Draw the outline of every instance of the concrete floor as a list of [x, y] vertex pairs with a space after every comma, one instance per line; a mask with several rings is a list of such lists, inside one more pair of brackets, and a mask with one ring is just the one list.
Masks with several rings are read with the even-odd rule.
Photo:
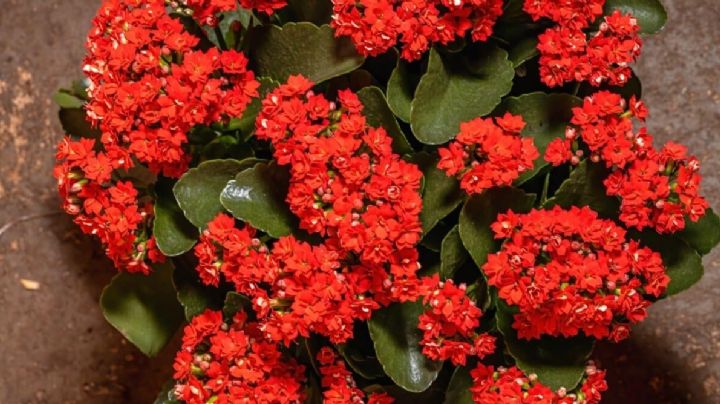
[[[81, 235], [59, 210], [51, 175], [54, 145], [62, 134], [50, 96], [57, 87], [79, 77], [84, 38], [98, 0], [0, 0], [0, 226], [24, 215], [46, 215], [16, 224], [0, 237], [0, 370], [0, 403], [149, 403], [170, 372], [167, 364], [174, 351], [168, 348], [158, 360], [148, 361], [105, 322], [96, 304], [102, 288], [114, 273], [91, 241]], [[649, 320], [636, 328], [631, 339], [621, 345], [601, 347], [598, 357], [609, 370], [611, 388], [606, 403], [717, 403], [720, 392], [720, 249], [705, 258], [706, 278], [690, 291], [653, 306]], [[716, 0], [663, 0], [671, 17], [664, 32], [647, 40], [643, 57], [636, 69], [644, 84], [644, 98], [651, 109], [650, 129], [662, 141], [673, 139], [683, 142], [704, 161], [704, 191], [717, 212], [720, 208], [720, 119], [720, 3]], [[29, 279], [41, 283], [38, 291], [23, 289], [20, 279]]]

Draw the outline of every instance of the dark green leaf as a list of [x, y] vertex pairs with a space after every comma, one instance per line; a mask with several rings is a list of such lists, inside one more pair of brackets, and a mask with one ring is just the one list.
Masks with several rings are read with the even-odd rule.
[[418, 328], [418, 317], [425, 310], [421, 302], [408, 302], [402, 304], [396, 303], [388, 307], [376, 311], [368, 322], [370, 334], [374, 344], [378, 359], [382, 365], [385, 372], [397, 385], [410, 392], [421, 392], [427, 390], [437, 377], [442, 366], [441, 362], [430, 361], [421, 351], [419, 344], [423, 334]]
[[344, 358], [352, 370], [364, 378], [370, 380], [386, 376], [382, 367], [376, 356], [368, 330], [367, 323], [356, 322], [353, 339], [337, 346], [337, 350]]
[[59, 112], [59, 117], [62, 127], [66, 134], [76, 137], [100, 139], [100, 131], [92, 127], [90, 123], [86, 119], [86, 114], [84, 109], [78, 108], [62, 108]]
[[536, 160], [534, 169], [523, 174], [515, 183], [521, 184], [538, 174], [542, 169], [548, 165], [545, 161], [544, 154], [548, 144], [556, 138], [564, 137], [566, 128], [572, 117], [572, 108], [582, 104], [580, 99], [571, 95], [558, 93], [550, 94], [535, 92], [516, 97], [509, 97], [504, 100], [500, 109], [516, 115], [521, 115], [527, 124], [522, 132], [523, 136], [532, 137], [540, 155]]
[[175, 385], [176, 385], [174, 380], [166, 382], [153, 403], [154, 404], [181, 404], [175, 397], [174, 392]]
[[272, 164], [261, 163], [252, 168], [239, 173], [236, 177], [227, 184], [220, 197], [222, 205], [237, 218], [245, 222], [275, 238], [289, 235], [296, 226], [297, 220], [289, 209], [285, 200], [287, 193], [289, 181], [289, 174], [285, 168]]
[[173, 281], [177, 294], [177, 298], [183, 307], [186, 319], [189, 320], [193, 317], [204, 312], [207, 309], [217, 310], [223, 307], [225, 295], [224, 291], [216, 287], [204, 285], [200, 280], [195, 268], [196, 266], [194, 262], [186, 262], [183, 256], [173, 260], [175, 264], [176, 268], [173, 274]]
[[686, 218], [686, 228], [681, 232], [677, 235], [694, 248], [702, 255], [708, 254], [712, 249], [720, 243], [720, 219], [712, 209], [708, 209], [703, 217], [697, 222], [693, 222]]
[[288, 9], [292, 12], [294, 21], [306, 21], [318, 24], [325, 24], [330, 23], [333, 5], [330, 0], [288, 0]]
[[150, 275], [120, 273], [114, 277], [112, 281], [103, 291], [100, 301], [101, 308], [107, 321], [142, 352], [149, 356], [155, 356], [167, 343], [173, 335], [183, 320], [183, 311], [176, 298], [176, 294], [172, 282], [172, 266], [168, 264], [157, 267]]
[[250, 158], [240, 161], [231, 159], [225, 160], [212, 160], [201, 163], [198, 167], [191, 169], [182, 176], [173, 189], [175, 197], [180, 207], [189, 221], [199, 228], [203, 228], [223, 210], [223, 206], [220, 200], [220, 196], [228, 183], [239, 173], [244, 170], [252, 167], [260, 161], [254, 158]]
[[424, 176], [423, 203], [423, 209], [420, 215], [424, 234], [428, 233], [435, 227], [437, 223], [451, 212], [457, 208], [464, 198], [465, 194], [460, 188], [458, 182], [455, 178], [447, 176], [445, 172], [437, 168], [437, 158], [425, 152], [421, 152], [411, 156], [410, 160], [419, 166]]
[[563, 182], [553, 197], [548, 200], [545, 205], [547, 207], [558, 205], [566, 209], [575, 206], [579, 207], [588, 206], [595, 211], [602, 217], [608, 218], [617, 217], [619, 209], [619, 202], [617, 198], [607, 196], [605, 193], [604, 179], [608, 176], [608, 171], [601, 165], [585, 160], [575, 167], [567, 180]]
[[490, 227], [500, 213], [504, 213], [510, 210], [514, 212], [527, 212], [532, 209], [535, 199], [535, 195], [525, 193], [521, 190], [516, 188], [494, 188], [477, 195], [473, 195], [465, 204], [460, 214], [459, 223], [459, 233], [463, 243], [476, 265], [480, 268], [486, 263], [488, 254], [495, 252], [499, 246]]
[[702, 277], [704, 273], [703, 263], [701, 257], [695, 249], [691, 247], [684, 241], [676, 236], [664, 235], [660, 235], [651, 231], [646, 231], [637, 235], [637, 231], [631, 234], [631, 238], [639, 239], [642, 244], [661, 254], [666, 271], [671, 280], [665, 294], [668, 296], [672, 296], [688, 289], [699, 281]]
[[172, 191], [172, 182], [167, 179], [163, 179], [155, 185], [155, 191], [157, 196], [154, 208], [155, 216], [153, 224], [153, 232], [159, 249], [164, 255], [172, 257], [180, 255], [188, 251], [194, 246], [198, 236], [198, 230], [187, 220], [182, 211], [177, 204]]
[[442, 241], [441, 252], [441, 266], [440, 273], [441, 279], [448, 279], [452, 278], [456, 271], [463, 266], [469, 256], [462, 243], [459, 232], [458, 226], [456, 224], [450, 231]]
[[229, 292], [226, 297], [224, 306], [223, 307], [223, 314], [226, 319], [230, 319], [237, 313], [242, 310], [248, 313], [252, 313], [252, 304], [250, 300], [245, 296], [241, 294], [234, 292]]
[[667, 21], [667, 13], [663, 6], [659, 0], [607, 0], [604, 9], [604, 14], [609, 15], [616, 10], [620, 10], [623, 14], [630, 13], [637, 19], [641, 29], [641, 33], [648, 34], [652, 34], [661, 30]]
[[540, 382], [554, 390], [564, 387], [569, 391], [574, 389], [581, 381], [585, 372], [586, 363], [593, 349], [593, 340], [587, 337], [559, 338], [544, 337], [539, 340], [519, 340], [514, 329], [512, 328], [513, 316], [499, 306], [496, 314], [497, 326], [503, 336], [508, 353], [515, 359], [517, 366], [527, 374], [536, 374]]
[[401, 59], [398, 59], [397, 64], [391, 75], [387, 84], [387, 95], [389, 107], [398, 118], [405, 122], [410, 122], [411, 114], [411, 106], [418, 83], [420, 79], [420, 75], [413, 73], [410, 68], [409, 64]]
[[388, 106], [386, 99], [381, 89], [377, 87], [365, 87], [357, 93], [361, 101], [364, 105], [364, 114], [369, 125], [375, 127], [380, 127], [384, 128], [393, 140], [393, 150], [397, 153], [401, 155], [412, 153], [414, 150], [407, 140], [394, 115]]
[[411, 124], [413, 131], [418, 140], [426, 144], [437, 145], [451, 140], [459, 131], [460, 124], [490, 113], [500, 102], [502, 97], [510, 91], [514, 74], [514, 69], [506, 51], [492, 45], [486, 45], [466, 54], [451, 54], [443, 55], [433, 48], [430, 53], [428, 69], [418, 85], [412, 105]]
[[474, 384], [468, 368], [464, 367], [457, 367], [454, 372], [446, 393], [444, 403], [447, 404], [473, 404], [472, 395], [469, 389]]
[[529, 60], [540, 54], [537, 48], [538, 40], [536, 36], [531, 36], [521, 40], [512, 47], [509, 51], [508, 59], [513, 63], [513, 67], [517, 68]]
[[361, 66], [364, 60], [356, 51], [348, 37], [336, 38], [331, 27], [324, 25], [319, 27], [311, 23], [302, 22], [285, 24], [282, 28], [275, 25], [271, 25], [260, 28], [252, 34], [254, 43], [250, 51], [250, 58], [254, 64], [254, 70], [258, 76], [265, 76], [270, 77], [284, 83], [290, 75], [301, 74], [317, 84], [329, 79], [352, 71]]

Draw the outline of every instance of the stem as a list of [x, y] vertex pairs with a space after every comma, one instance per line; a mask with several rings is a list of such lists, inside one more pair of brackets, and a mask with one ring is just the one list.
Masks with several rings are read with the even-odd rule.
[[223, 50], [228, 50], [227, 44], [225, 42], [224, 36], [218, 24], [214, 27], [214, 31], [220, 47]]
[[548, 198], [547, 199], [549, 189], [550, 179], [551, 172], [548, 172], [545, 177], [544, 182], [542, 193], [541, 192], [540, 204], [541, 208], [546, 203]]
[[579, 91], [581, 86], [581, 82], [577, 82], [574, 87], [573, 91], [573, 95], [577, 96], [577, 95]]

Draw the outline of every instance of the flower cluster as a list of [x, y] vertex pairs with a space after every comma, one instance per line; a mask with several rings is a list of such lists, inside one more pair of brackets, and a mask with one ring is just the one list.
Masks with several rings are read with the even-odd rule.
[[360, 53], [367, 56], [381, 55], [399, 43], [401, 48], [401, 58], [410, 61], [418, 60], [435, 43], [447, 45], [469, 33], [473, 42], [485, 42], [491, 35], [495, 22], [502, 13], [503, 0], [333, 0], [333, 10], [332, 25], [337, 36], [349, 36]]
[[454, 140], [445, 148], [438, 148], [440, 159], [437, 167], [446, 172], [448, 176], [457, 176], [460, 180], [461, 186], [468, 194], [481, 193], [487, 189], [498, 186], [508, 186], [523, 173], [533, 168], [535, 160], [539, 155], [532, 138], [528, 137], [522, 138], [520, 134], [525, 125], [522, 117], [507, 113], [503, 116], [495, 118], [478, 118], [461, 124], [459, 133]]
[[[262, 100], [262, 109], [257, 118], [256, 138], [271, 141], [274, 147], [274, 155], [280, 165], [289, 165], [291, 176], [287, 199], [290, 209], [300, 220], [300, 228], [325, 237], [328, 248], [337, 251], [342, 258], [356, 257], [354, 264], [362, 265], [361, 271], [372, 275], [369, 279], [377, 286], [384, 284], [396, 300], [411, 298], [412, 294], [403, 284], [414, 284], [415, 274], [419, 268], [416, 246], [420, 240], [422, 231], [419, 216], [422, 206], [420, 193], [421, 171], [413, 164], [404, 161], [392, 151], [392, 140], [383, 129], [369, 127], [362, 113], [363, 105], [354, 93], [345, 90], [339, 93], [339, 105], [311, 91], [312, 83], [300, 76], [294, 76]], [[388, 268], [391, 276], [384, 273]]]
[[539, 37], [538, 49], [540, 53], [540, 79], [550, 87], [559, 86], [572, 81], [585, 81], [595, 86], [607, 83], [614, 85], [624, 85], [633, 74], [628, 65], [636, 60], [640, 53], [642, 43], [639, 37], [639, 26], [636, 19], [631, 14], [623, 15], [619, 10], [606, 17], [599, 25], [598, 31], [588, 37], [584, 30], [603, 12], [604, 0], [582, 0], [570, 1], [548, 0], [525, 0], [524, 9], [535, 20], [547, 17], [558, 25], [545, 30]]
[[436, 275], [429, 283], [434, 284], [433, 288], [428, 291], [422, 301], [428, 309], [419, 318], [418, 328], [423, 331], [423, 337], [419, 344], [423, 347], [423, 353], [429, 358], [435, 360], [451, 360], [454, 365], [465, 365], [468, 356], [475, 356], [481, 358], [495, 352], [495, 338], [487, 333], [478, 334], [475, 330], [479, 326], [482, 312], [466, 294], [465, 285], [456, 286], [451, 279], [441, 283]]
[[[319, 370], [322, 376], [321, 383], [323, 390], [323, 404], [363, 404], [365, 395], [363, 391], [358, 388], [353, 378], [352, 374], [347, 368], [344, 361], [330, 347], [324, 347], [318, 352], [317, 357], [319, 364]], [[395, 400], [386, 393], [371, 393], [368, 396], [367, 404], [392, 404]]]
[[174, 390], [175, 396], [189, 404], [204, 404], [208, 403], [227, 404], [240, 402], [298, 404], [304, 402], [305, 368], [288, 355], [282, 352], [276, 343], [265, 340], [258, 324], [249, 320], [245, 312], [239, 311], [226, 323], [221, 312], [208, 310], [196, 317], [185, 327], [181, 349], [176, 356], [174, 366], [174, 378], [177, 383]]
[[492, 366], [480, 364], [470, 372], [474, 383], [470, 388], [474, 403], [481, 404], [513, 403], [522, 404], [599, 404], [601, 400], [601, 393], [607, 390], [607, 384], [605, 380], [605, 372], [597, 369], [591, 362], [586, 369], [584, 378], [579, 387], [570, 392], [563, 388], [555, 392], [538, 382], [536, 375], [527, 376], [517, 367], [506, 368], [500, 367], [496, 369]]
[[163, 256], [157, 249], [154, 238], [148, 236], [149, 222], [152, 218], [153, 211], [151, 202], [146, 198], [140, 202], [139, 193], [131, 181], [119, 181], [111, 183], [112, 166], [106, 153], [96, 151], [96, 140], [84, 138], [76, 141], [66, 136], [58, 145], [56, 158], [58, 162], [54, 169], [64, 210], [69, 214], [74, 216], [74, 221], [84, 233], [97, 236], [105, 248], [106, 254], [114, 263], [117, 268], [132, 272], [150, 273], [148, 261], [157, 262], [164, 260]]
[[[165, 3], [180, 14], [192, 16], [199, 24], [214, 27], [220, 22], [218, 17], [221, 13], [236, 10], [238, 6], [238, 0], [165, 0]], [[284, 7], [287, 5], [287, 0], [239, 0], [239, 4], [242, 8], [255, 10], [268, 15], [272, 15], [275, 11]]]
[[589, 151], [591, 160], [595, 162], [602, 162], [613, 171], [604, 182], [607, 194], [621, 198], [620, 220], [628, 226], [642, 230], [647, 227], [653, 228], [660, 233], [674, 233], [685, 228], [685, 215], [695, 222], [705, 214], [708, 204], [699, 192], [701, 179], [699, 161], [694, 157], [688, 156], [685, 146], [670, 142], [659, 151], [653, 147], [653, 138], [644, 127], [635, 132], [633, 126], [633, 117], [644, 121], [648, 113], [643, 103], [632, 98], [629, 106], [620, 95], [602, 90], [585, 99], [583, 105], [573, 110], [573, 117], [564, 139], [555, 139], [546, 150], [545, 159], [554, 165], [570, 162], [577, 165], [584, 153], [577, 142], [582, 141]]
[[499, 253], [488, 255], [488, 260], [482, 269], [488, 279], [488, 283], [498, 289], [498, 296], [508, 304], [519, 308], [519, 313], [515, 315], [513, 327], [517, 329], [519, 338], [531, 339], [546, 335], [571, 337], [581, 332], [598, 339], [607, 338], [617, 341], [627, 338], [630, 324], [641, 322], [647, 315], [646, 309], [652, 303], [645, 296], [660, 297], [669, 282], [660, 254], [642, 246], [635, 241], [626, 241], [626, 231], [612, 221], [598, 219], [597, 214], [587, 207], [565, 210], [557, 206], [550, 210], [534, 210], [527, 214], [516, 214], [511, 211], [500, 215], [492, 227], [496, 238], [505, 240]]

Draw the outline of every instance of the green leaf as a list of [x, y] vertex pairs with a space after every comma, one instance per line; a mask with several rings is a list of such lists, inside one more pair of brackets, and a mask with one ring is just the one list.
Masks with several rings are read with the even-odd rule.
[[223, 307], [225, 293], [222, 289], [202, 284], [195, 269], [196, 263], [192, 260], [185, 260], [185, 256], [172, 260], [175, 264], [176, 268], [173, 274], [173, 282], [176, 292], [178, 301], [183, 306], [186, 320], [189, 320], [195, 316], [202, 313], [207, 309], [217, 310]]
[[502, 334], [508, 353], [515, 359], [517, 367], [527, 374], [536, 374], [540, 382], [555, 391], [563, 386], [569, 391], [574, 389], [580, 382], [584, 375], [586, 365], [594, 346], [593, 339], [586, 337], [562, 338], [543, 337], [539, 340], [519, 340], [515, 331], [512, 327], [513, 315], [499, 306], [496, 315], [498, 329]]
[[369, 125], [377, 128], [380, 127], [384, 128], [393, 140], [393, 150], [400, 155], [408, 154], [414, 151], [412, 147], [409, 143], [398, 123], [393, 113], [388, 106], [387, 101], [381, 89], [375, 86], [362, 88], [357, 94], [364, 106], [364, 114]]
[[441, 220], [458, 207], [466, 194], [460, 189], [458, 181], [452, 177], [448, 177], [445, 172], [437, 168], [437, 158], [425, 152], [420, 152], [411, 156], [410, 161], [418, 165], [424, 176], [423, 203], [423, 209], [420, 215], [424, 234], [428, 234], [437, 224]]
[[260, 28], [253, 33], [253, 45], [250, 51], [250, 58], [254, 64], [254, 70], [258, 76], [266, 76], [282, 82], [286, 81], [290, 75], [301, 74], [317, 84], [329, 79], [352, 71], [362, 65], [364, 58], [357, 53], [353, 44], [347, 37], [336, 38], [328, 24], [319, 27], [311, 23], [302, 22], [285, 24], [282, 28], [275, 25], [271, 25]]
[[706, 255], [716, 246], [720, 243], [720, 219], [712, 209], [708, 209], [703, 217], [697, 222], [693, 222], [686, 218], [686, 228], [681, 232], [676, 235], [682, 239], [695, 249], [702, 255]]
[[287, 193], [289, 181], [289, 174], [285, 168], [279, 167], [275, 164], [267, 164], [261, 163], [252, 168], [239, 173], [236, 177], [227, 184], [220, 197], [222, 205], [237, 218], [248, 223], [255, 228], [265, 232], [272, 237], [277, 238], [291, 234], [298, 221], [289, 209], [285, 200]]
[[177, 400], [174, 394], [174, 389], [176, 385], [174, 380], [171, 380], [164, 384], [162, 390], [158, 394], [153, 404], [180, 404], [181, 402]]
[[261, 160], [249, 158], [241, 161], [231, 159], [223, 160], [210, 160], [202, 163], [197, 167], [191, 169], [183, 175], [173, 188], [174, 195], [180, 207], [189, 221], [199, 228], [203, 228], [220, 213], [224, 210], [220, 200], [220, 195], [228, 183], [239, 173], [244, 170], [252, 167]]
[[405, 122], [410, 122], [411, 116], [411, 107], [416, 89], [420, 80], [420, 75], [411, 72], [410, 65], [406, 62], [398, 58], [397, 64], [392, 72], [387, 84], [387, 95], [389, 107], [398, 118]]
[[473, 386], [473, 381], [468, 368], [466, 367], [457, 367], [453, 373], [450, 383], [446, 392], [444, 403], [447, 404], [473, 404], [472, 394], [469, 389]]
[[477, 195], [473, 195], [465, 204], [460, 214], [459, 221], [459, 233], [463, 243], [476, 265], [480, 268], [486, 263], [488, 254], [498, 251], [499, 245], [490, 227], [500, 213], [504, 213], [510, 210], [517, 213], [524, 213], [531, 210], [536, 197], [531, 194], [527, 194], [516, 188], [494, 188]]
[[604, 14], [609, 15], [616, 10], [620, 10], [623, 14], [630, 13], [637, 19], [641, 29], [640, 33], [649, 34], [653, 34], [661, 30], [667, 21], [667, 12], [659, 0], [607, 0], [604, 7]]
[[537, 48], [538, 41], [537, 36], [531, 36], [521, 40], [512, 47], [509, 51], [508, 59], [513, 63], [513, 67], [517, 68], [529, 60], [539, 55], [539, 52]]
[[155, 189], [157, 197], [154, 207], [155, 216], [153, 226], [153, 231], [159, 250], [165, 255], [171, 257], [180, 255], [190, 250], [195, 244], [199, 235], [197, 228], [187, 220], [175, 199], [172, 190], [172, 182], [167, 179], [162, 179], [156, 184]]
[[442, 280], [452, 278], [456, 271], [464, 265], [469, 256], [462, 243], [459, 232], [458, 226], [456, 225], [448, 232], [441, 245], [441, 264], [440, 275]]
[[262, 107], [262, 100], [264, 100], [267, 95], [280, 85], [280, 83], [268, 77], [260, 77], [258, 79], [260, 86], [258, 90], [259, 96], [253, 99], [246, 109], [242, 117], [237, 122], [237, 129], [241, 130], [246, 139], [250, 137], [255, 131], [255, 123], [257, 116], [260, 112]]
[[101, 134], [100, 131], [92, 127], [90, 123], [86, 119], [86, 114], [84, 109], [78, 108], [62, 108], [59, 112], [59, 117], [62, 127], [66, 134], [76, 137], [100, 139], [99, 138]]
[[223, 314], [226, 319], [230, 319], [237, 313], [242, 310], [249, 314], [253, 314], [252, 308], [252, 304], [250, 300], [245, 296], [241, 294], [234, 292], [229, 292], [226, 296], [225, 302], [223, 308]]
[[418, 318], [424, 311], [423, 303], [419, 302], [396, 303], [388, 307], [376, 311], [368, 323], [370, 334], [374, 344], [378, 359], [382, 365], [385, 372], [397, 385], [410, 392], [421, 392], [427, 390], [437, 377], [442, 366], [442, 362], [431, 361], [422, 353], [419, 344], [423, 334], [418, 328]]
[[428, 69], [418, 85], [412, 105], [411, 118], [411, 126], [418, 140], [425, 144], [436, 145], [449, 141], [459, 132], [460, 124], [490, 113], [500, 102], [502, 97], [510, 91], [514, 74], [513, 63], [509, 61], [507, 52], [493, 45], [486, 45], [466, 54], [452, 54], [442, 55], [435, 48], [430, 51]]
[[110, 284], [103, 291], [100, 299], [100, 303], [105, 319], [142, 352], [149, 356], [155, 356], [167, 344], [183, 320], [183, 311], [176, 298], [176, 294], [172, 282], [172, 266], [168, 264], [157, 267], [150, 275], [134, 274], [123, 272], [115, 276]]
[[553, 197], [548, 200], [545, 204], [546, 207], [551, 207], [557, 205], [567, 209], [573, 206], [581, 207], [588, 206], [595, 211], [602, 217], [607, 218], [612, 218], [618, 215], [620, 203], [617, 198], [607, 196], [605, 193], [605, 187], [603, 183], [608, 174], [607, 169], [601, 165], [585, 160], [575, 167], [567, 180], [563, 182]]
[[336, 348], [346, 361], [352, 370], [364, 378], [370, 380], [376, 379], [385, 376], [382, 366], [378, 360], [375, 353], [366, 323], [355, 322], [354, 337], [343, 344], [339, 344]]
[[684, 241], [676, 236], [660, 235], [651, 231], [646, 231], [641, 233], [633, 232], [630, 237], [634, 239], [639, 239], [642, 244], [661, 254], [667, 275], [669, 276], [671, 280], [665, 293], [666, 296], [672, 296], [688, 289], [699, 281], [700, 281], [704, 273], [702, 258], [698, 252]]
[[294, 20], [299, 21], [306, 21], [318, 24], [326, 24], [330, 22], [332, 13], [333, 3], [329, 0], [288, 0], [288, 8], [293, 15]]
[[514, 115], [521, 115], [527, 124], [522, 132], [523, 136], [532, 137], [540, 155], [536, 160], [533, 170], [525, 173], [515, 182], [518, 184], [522, 184], [539, 173], [547, 164], [544, 159], [544, 153], [549, 143], [554, 139], [564, 137], [566, 127], [572, 118], [572, 108], [582, 104], [582, 100], [577, 97], [567, 94], [548, 94], [540, 92], [536, 92], [514, 97], [509, 97], [504, 100], [501, 109]]
[[74, 95], [62, 90], [60, 90], [53, 95], [53, 100], [56, 104], [62, 108], [67, 109], [82, 109], [85, 103], [85, 101], [79, 98]]

